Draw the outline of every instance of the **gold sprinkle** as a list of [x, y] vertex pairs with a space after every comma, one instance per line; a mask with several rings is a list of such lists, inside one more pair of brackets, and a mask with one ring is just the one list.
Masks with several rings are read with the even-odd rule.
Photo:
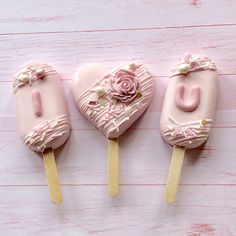
[[112, 104], [116, 104], [118, 100], [114, 98], [112, 98]]
[[203, 127], [207, 125], [208, 123], [208, 121], [204, 119], [202, 121], [201, 119], [200, 125]]
[[139, 91], [138, 90], [136, 97], [138, 98], [142, 97], [142, 93]]

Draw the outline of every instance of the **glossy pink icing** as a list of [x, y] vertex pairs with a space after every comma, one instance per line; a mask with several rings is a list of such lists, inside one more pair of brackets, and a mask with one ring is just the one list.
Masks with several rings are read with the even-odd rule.
[[134, 123], [150, 104], [154, 88], [153, 80], [151, 74], [143, 65], [132, 63], [120, 67], [110, 72], [104, 65], [98, 64], [88, 64], [80, 68], [73, 79], [72, 85], [72, 89], [76, 104], [81, 113], [101, 131], [107, 138], [117, 138]]
[[[70, 132], [70, 127], [68, 113], [61, 82], [58, 73], [47, 64], [37, 63], [31, 63], [26, 65], [16, 74], [13, 86], [16, 105], [18, 128], [21, 138], [25, 144], [34, 150], [42, 152], [46, 148], [50, 148], [55, 149], [61, 146], [68, 139]], [[39, 116], [35, 114], [39, 112], [41, 111], [41, 115]]]
[[[171, 145], [182, 146], [188, 149], [196, 148], [202, 144], [207, 140], [214, 117], [218, 90], [218, 75], [216, 71], [216, 67], [209, 57], [199, 56], [188, 56], [184, 61], [184, 63], [188, 63], [189, 67], [184, 67], [180, 66], [181, 71], [177, 70], [182, 63], [178, 64], [172, 72], [173, 73], [169, 80], [163, 104], [160, 121], [160, 128], [163, 139]], [[186, 74], [186, 68], [189, 69]], [[196, 88], [195, 94], [194, 92], [194, 88]]]
[[191, 88], [191, 98], [188, 99], [188, 101], [184, 101], [184, 92], [185, 88], [183, 84], [178, 84], [176, 88], [175, 99], [175, 103], [178, 108], [184, 111], [189, 112], [190, 112], [196, 109], [200, 103], [200, 90], [199, 86], [196, 86], [196, 85]]
[[32, 99], [34, 110], [35, 115], [37, 116], [41, 116], [42, 114], [42, 108], [41, 99], [40, 92], [37, 90], [33, 90], [32, 93]]

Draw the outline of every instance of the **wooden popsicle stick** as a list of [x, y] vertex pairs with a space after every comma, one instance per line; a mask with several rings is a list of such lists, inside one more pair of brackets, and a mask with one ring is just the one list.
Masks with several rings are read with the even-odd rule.
[[54, 155], [54, 151], [51, 148], [44, 150], [43, 155], [44, 163], [46, 176], [48, 181], [48, 184], [50, 192], [51, 201], [56, 204], [58, 204], [62, 202], [62, 195], [60, 185], [58, 178], [57, 169]]
[[185, 153], [185, 148], [181, 147], [174, 146], [173, 149], [172, 157], [170, 165], [168, 177], [167, 182], [165, 195], [165, 199], [166, 203], [170, 204], [175, 202], [177, 191], [181, 174], [182, 167]]
[[109, 178], [108, 183], [109, 194], [111, 197], [115, 197], [118, 195], [119, 191], [119, 143], [118, 138], [114, 139], [108, 139], [108, 180]]

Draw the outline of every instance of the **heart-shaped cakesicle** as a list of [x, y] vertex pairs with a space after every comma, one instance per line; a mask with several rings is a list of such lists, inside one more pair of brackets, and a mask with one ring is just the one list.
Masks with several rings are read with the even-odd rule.
[[115, 70], [111, 71], [101, 64], [88, 64], [78, 69], [77, 73], [73, 79], [73, 84], [72, 89], [75, 101], [78, 108], [83, 115], [98, 129], [108, 138], [117, 138], [127, 130], [140, 116], [150, 104], [154, 89], [153, 79], [149, 71], [141, 64], [133, 63], [121, 66]]
[[[118, 175], [118, 137], [126, 131], [141, 115], [150, 104], [154, 90], [154, 82], [152, 76], [145, 66], [139, 63], [128, 63], [110, 71], [104, 64], [87, 64], [79, 68], [73, 79], [72, 88], [73, 95], [77, 106], [81, 113], [99, 130], [108, 138], [109, 170], [116, 169], [116, 173], [109, 175], [109, 191], [111, 196], [115, 196], [118, 194], [118, 190], [110, 186], [113, 178]], [[117, 166], [115, 168], [111, 166], [113, 164]], [[118, 176], [115, 181], [118, 181]]]

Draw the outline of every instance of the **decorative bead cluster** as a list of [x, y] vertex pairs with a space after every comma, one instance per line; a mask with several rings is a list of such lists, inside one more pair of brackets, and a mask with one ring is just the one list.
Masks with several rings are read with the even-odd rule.
[[172, 71], [172, 76], [181, 75], [186, 75], [190, 72], [192, 72], [202, 70], [217, 70], [216, 66], [215, 65], [211, 60], [209, 57], [203, 56], [197, 56], [189, 54], [187, 55], [186, 55], [183, 61], [175, 67]]
[[137, 77], [134, 72], [138, 66], [134, 64], [131, 64], [128, 70], [124, 69], [117, 70], [115, 73], [106, 76], [103, 83], [98, 84], [92, 91], [97, 95], [97, 99], [88, 101], [87, 105], [89, 108], [89, 113], [88, 113], [91, 118], [95, 116], [99, 112], [104, 109], [105, 113], [105, 118], [102, 124], [112, 117], [117, 117], [124, 113], [125, 117], [129, 118], [132, 112], [132, 108], [128, 105], [136, 98], [140, 98], [142, 95], [139, 89], [140, 89], [139, 81]]
[[41, 79], [43, 79], [45, 75], [45, 73], [44, 69], [41, 68], [37, 69], [36, 70], [30, 67], [29, 67], [22, 69], [17, 76], [17, 80], [21, 81], [19, 82], [29, 83], [30, 86], [32, 84], [32, 80]]

